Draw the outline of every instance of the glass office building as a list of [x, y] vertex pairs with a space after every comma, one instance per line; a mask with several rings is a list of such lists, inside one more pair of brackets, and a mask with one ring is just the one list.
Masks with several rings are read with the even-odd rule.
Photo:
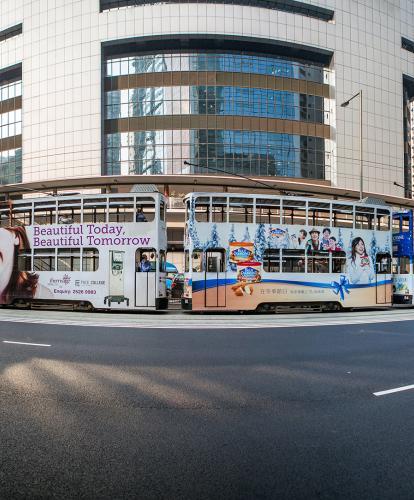
[[196, 184], [206, 189], [250, 189], [238, 176], [261, 178], [280, 189], [331, 196], [359, 196], [360, 148], [359, 97], [344, 108], [341, 104], [362, 90], [363, 185], [366, 194], [385, 197], [412, 197], [413, 170], [409, 138], [414, 75], [413, 0], [376, 2], [327, 0], [219, 0], [215, 1], [73, 0], [58, 2], [31, 1], [29, 10], [24, 0], [2, 0], [0, 7], [0, 184], [34, 189], [119, 191], [137, 183], [153, 183], [168, 193], [186, 194]]

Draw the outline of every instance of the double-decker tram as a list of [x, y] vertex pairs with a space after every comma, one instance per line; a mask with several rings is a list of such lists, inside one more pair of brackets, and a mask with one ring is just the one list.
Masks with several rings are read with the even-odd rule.
[[182, 304], [184, 309], [197, 311], [216, 310], [246, 310], [269, 311], [285, 308], [306, 308], [324, 310], [338, 310], [344, 308], [378, 307], [391, 306], [392, 299], [391, 248], [391, 209], [379, 200], [367, 200], [355, 202], [288, 196], [255, 195], [228, 193], [192, 193], [186, 197], [185, 272], [184, 294]]
[[393, 213], [393, 302], [396, 304], [402, 304], [413, 305], [414, 287], [414, 272], [413, 265], [414, 257], [413, 234], [413, 210], [407, 210]]
[[138, 310], [143, 309], [163, 309], [168, 307], [165, 285], [166, 228], [165, 215], [166, 202], [163, 196], [157, 192], [56, 196], [10, 201], [0, 206], [0, 304], [28, 307], [64, 306], [79, 310], [110, 309]]

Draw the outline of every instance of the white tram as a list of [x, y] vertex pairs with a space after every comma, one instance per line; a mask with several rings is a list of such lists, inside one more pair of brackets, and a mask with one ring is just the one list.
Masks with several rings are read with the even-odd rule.
[[379, 201], [348, 202], [290, 196], [253, 195], [229, 193], [192, 193], [186, 197], [185, 280], [182, 307], [188, 310], [202, 311], [211, 310], [254, 310], [261, 311], [276, 310], [280, 307], [337, 310], [344, 308], [391, 306], [392, 298], [391, 253], [391, 209]]
[[149, 193], [102, 194], [67, 196], [52, 196], [12, 201], [0, 205], [0, 304], [27, 307], [64, 305], [74, 309], [84, 310], [97, 309], [147, 310], [164, 309], [168, 307], [165, 283], [166, 231], [166, 205], [164, 197], [158, 191]]

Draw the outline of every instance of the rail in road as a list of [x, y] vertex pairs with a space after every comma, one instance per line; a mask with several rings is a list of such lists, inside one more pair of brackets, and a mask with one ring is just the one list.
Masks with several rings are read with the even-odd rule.
[[356, 311], [341, 313], [311, 313], [289, 314], [231, 314], [227, 313], [219, 314], [204, 314], [190, 313], [178, 311], [151, 313], [105, 313], [101, 312], [87, 313], [60, 311], [41, 311], [0, 309], [0, 322], [6, 322], [77, 326], [85, 327], [122, 328], [144, 328], [186, 330], [223, 328], [232, 329], [302, 327], [354, 324], [365, 324], [382, 323], [414, 320], [414, 309], [374, 310]]

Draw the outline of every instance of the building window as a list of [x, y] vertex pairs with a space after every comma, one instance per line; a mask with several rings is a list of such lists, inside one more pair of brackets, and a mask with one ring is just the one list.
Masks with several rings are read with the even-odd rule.
[[[221, 3], [234, 5], [259, 7], [291, 13], [305, 16], [328, 22], [333, 20], [334, 16], [334, 11], [330, 9], [309, 4], [310, 3], [294, 0], [265, 0], [217, 0], [217, 3]], [[100, 12], [109, 10], [150, 4], [164, 3], [178, 3], [178, 0], [109, 0], [100, 0]], [[209, 0], [196, 0], [196, 3], [209, 3]]]
[[406, 38], [402, 37], [401, 41], [402, 45], [401, 45], [404, 49], [414, 53], [414, 41], [410, 40]]
[[244, 88], [228, 86], [171, 86], [173, 87], [137, 88], [109, 91], [105, 95], [105, 119], [112, 119], [165, 115], [186, 115], [190, 114], [205, 115], [255, 116], [330, 124], [330, 109], [324, 109], [324, 97], [277, 90], [254, 88]]
[[22, 148], [12, 150], [0, 151], [0, 184], [9, 184], [18, 183], [22, 182]]
[[0, 32], [0, 42], [2, 42], [6, 40], [17, 36], [23, 33], [22, 32], [23, 25], [20, 22], [20, 24], [12, 26], [8, 28], [1, 31]]
[[310, 81], [320, 83], [329, 83], [331, 71], [322, 65], [287, 59], [279, 56], [242, 54], [231, 52], [227, 53], [202, 52], [198, 53], [163, 53], [128, 56], [120, 58], [110, 58], [105, 61], [105, 76], [114, 77], [125, 75], [166, 72], [205, 71], [258, 74]]
[[[105, 138], [105, 175], [154, 174], [217, 174], [217, 169], [236, 174], [268, 176], [299, 177], [322, 179], [325, 177], [325, 140], [321, 138], [311, 138], [293, 135], [248, 131], [220, 130], [157, 130], [108, 134]], [[198, 166], [186, 166], [183, 161], [188, 161]]]

